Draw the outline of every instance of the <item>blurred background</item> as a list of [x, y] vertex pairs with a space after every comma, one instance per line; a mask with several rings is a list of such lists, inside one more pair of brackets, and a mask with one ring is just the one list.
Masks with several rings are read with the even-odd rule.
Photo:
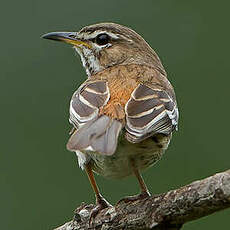
[[[181, 0], [129, 1], [120, 0], [112, 1], [68, 0], [70, 1], [22, 0], [1, 3], [0, 16], [1, 30], [0, 77], [1, 139], [0, 152], [0, 208], [1, 230], [35, 230], [52, 229], [71, 219], [75, 208], [83, 202], [94, 203], [94, 196], [85, 174], [78, 168], [76, 156], [66, 150], [65, 145], [69, 136], [68, 112], [69, 102], [72, 94], [85, 79], [86, 75], [78, 57], [70, 46], [63, 44], [41, 39], [42, 34], [52, 31], [77, 31], [83, 26], [100, 22], [115, 22], [131, 27], [143, 36], [159, 55], [168, 73], [169, 78], [175, 88], [180, 111], [179, 131], [175, 134], [168, 150], [160, 162], [144, 173], [144, 177], [152, 193], [161, 193], [220, 172], [230, 168], [229, 139], [229, 117], [230, 113], [229, 102], [229, 34], [229, 1], [185, 1]], [[97, 180], [103, 194], [113, 204], [124, 196], [138, 193], [139, 189], [135, 178], [128, 178], [120, 181], [114, 180], [107, 180], [98, 176]], [[209, 229], [229, 229], [230, 210], [226, 210], [187, 224], [182, 228], [186, 230]]]

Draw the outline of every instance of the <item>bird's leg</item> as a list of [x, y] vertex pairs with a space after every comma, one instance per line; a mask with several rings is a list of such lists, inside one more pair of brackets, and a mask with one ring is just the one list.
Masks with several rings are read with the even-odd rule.
[[139, 171], [135, 166], [133, 166], [133, 170], [134, 174], [136, 177], [139, 183], [141, 189], [141, 193], [139, 195], [138, 194], [139, 198], [145, 198], [151, 195], [148, 190], [148, 189], [144, 181], [144, 180]]
[[146, 198], [150, 196], [152, 194], [150, 194], [146, 185], [143, 178], [140, 173], [133, 160], [131, 160], [131, 164], [133, 171], [133, 172], [137, 179], [139, 183], [141, 189], [141, 193], [137, 195], [133, 196], [126, 197], [118, 201], [117, 204], [121, 202], [125, 202], [126, 204], [126, 202], [135, 201], [137, 200]]
[[96, 207], [91, 211], [89, 223], [91, 224], [93, 220], [99, 212], [101, 210], [111, 206], [102, 196], [99, 191], [99, 189], [96, 183], [95, 179], [91, 166], [88, 164], [86, 164], [85, 169], [91, 185], [95, 193], [96, 199]]

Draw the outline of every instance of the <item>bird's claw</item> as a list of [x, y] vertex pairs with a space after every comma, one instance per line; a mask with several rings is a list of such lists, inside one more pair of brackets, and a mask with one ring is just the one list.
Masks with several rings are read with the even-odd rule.
[[126, 203], [130, 202], [144, 199], [151, 196], [151, 195], [148, 191], [144, 191], [146, 192], [143, 192], [139, 194], [138, 195], [125, 197], [120, 200], [116, 203], [116, 206], [121, 203], [123, 202]]
[[97, 202], [96, 207], [91, 210], [89, 221], [89, 226], [92, 226], [93, 222], [95, 218], [101, 210], [105, 209], [106, 208], [111, 207], [113, 206], [102, 197], [101, 198], [97, 200]]

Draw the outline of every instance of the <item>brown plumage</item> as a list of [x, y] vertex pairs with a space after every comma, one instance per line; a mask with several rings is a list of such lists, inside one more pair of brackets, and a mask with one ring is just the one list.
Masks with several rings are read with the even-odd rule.
[[169, 144], [173, 130], [177, 129], [178, 112], [175, 94], [172, 86], [168, 80], [164, 69], [157, 55], [141, 36], [129, 28], [112, 23], [102, 23], [85, 27], [78, 32], [58, 32], [46, 34], [44, 38], [63, 41], [73, 44], [81, 59], [89, 78], [84, 82], [74, 94], [70, 103], [70, 121], [75, 129], [68, 142], [67, 147], [70, 151], [75, 151], [78, 157], [80, 167], [86, 170], [96, 195], [97, 206], [92, 215], [92, 219], [99, 210], [109, 205], [100, 194], [93, 175], [92, 170], [108, 178], [121, 178], [133, 174], [137, 177], [141, 188], [141, 193], [138, 197], [126, 198], [126, 201], [146, 197], [149, 193], [139, 171], [149, 167], [159, 160]]

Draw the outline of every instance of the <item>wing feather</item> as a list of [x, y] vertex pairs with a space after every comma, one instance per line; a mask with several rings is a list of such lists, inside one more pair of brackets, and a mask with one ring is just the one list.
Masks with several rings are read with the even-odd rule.
[[126, 117], [126, 138], [131, 142], [137, 143], [148, 137], [157, 133], [162, 133], [167, 135], [171, 133], [177, 127], [178, 117], [178, 110], [176, 102], [173, 98], [170, 97], [168, 93], [160, 88], [156, 87], [150, 87], [143, 84], [140, 84], [133, 92], [130, 98], [125, 107]]
[[70, 103], [70, 122], [77, 128], [81, 127], [83, 125], [87, 122], [96, 119], [98, 115], [99, 109], [101, 107], [107, 103], [109, 99], [110, 96], [107, 82], [103, 81], [98, 81], [96, 82], [87, 82], [85, 83], [74, 93]]
[[67, 144], [67, 148], [71, 151], [79, 151], [83, 150], [95, 152], [100, 153], [106, 155], [112, 155], [115, 151], [117, 146], [117, 142], [118, 136], [122, 127], [122, 123], [105, 115], [99, 115], [99, 109], [105, 105], [106, 105], [110, 97], [110, 94], [107, 81], [102, 81], [90, 82], [88, 81], [81, 86], [74, 94], [70, 103], [70, 122], [75, 126], [76, 130], [71, 136]]

